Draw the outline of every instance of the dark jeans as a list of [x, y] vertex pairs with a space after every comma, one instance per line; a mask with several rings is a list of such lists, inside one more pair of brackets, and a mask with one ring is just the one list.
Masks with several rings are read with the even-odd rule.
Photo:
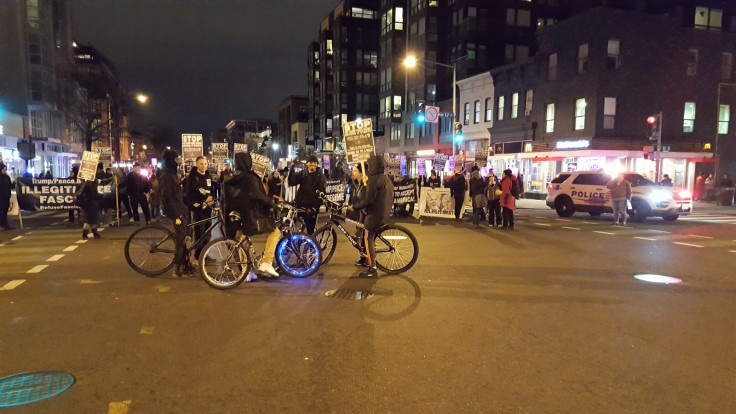
[[150, 222], [150, 214], [147, 201], [145, 195], [137, 195], [139, 196], [130, 195], [130, 204], [132, 211], [134, 220], [137, 222], [141, 220], [140, 219], [138, 209], [139, 204], [145, 216], [146, 223]]
[[481, 214], [483, 211], [483, 207], [474, 207], [473, 210], [472, 224], [476, 227], [479, 223], [481, 218]]
[[180, 218], [182, 219], [180, 224], [176, 224], [176, 219], [173, 220], [173, 235], [175, 246], [175, 256], [174, 261], [177, 268], [186, 265], [188, 261], [185, 252], [185, 243], [187, 232], [187, 226], [189, 223], [189, 219], [188, 214]]
[[371, 267], [376, 267], [376, 256], [375, 239], [377, 234], [377, 230], [366, 230], [364, 234], [365, 239], [364, 240], [366, 244], [366, 248], [369, 258], [369, 263]]
[[304, 212], [305, 213], [299, 213], [298, 217], [302, 219], [304, 221], [306, 228], [307, 233], [310, 234], [314, 233], [315, 228], [316, 226], [317, 218], [317, 214], [315, 213], [312, 214]]
[[150, 207], [151, 217], [153, 218], [157, 218], [160, 214], [160, 205], [156, 204], [150, 204], [149, 207]]
[[122, 203], [129, 217], [133, 217], [132, 209], [131, 209], [129, 196], [126, 194], [119, 194], [119, 202]]
[[[200, 208], [192, 210], [194, 222], [206, 219], [211, 217], [212, 210], [208, 208], [209, 209], [203, 209]], [[195, 241], [198, 240], [204, 234], [210, 223], [209, 222], [205, 222], [194, 226], [194, 233]], [[208, 234], [198, 243], [193, 247], [195, 252], [195, 257], [199, 258], [201, 251], [204, 247], [210, 240], [210, 235]]]
[[464, 202], [464, 195], [460, 195], [462, 196], [454, 196], [455, 204], [455, 218], [459, 220], [461, 212]]
[[1, 203], [0, 204], [0, 226], [2, 226], [6, 230], [10, 228], [10, 226], [7, 219], [7, 213], [9, 208], [9, 204]]
[[502, 225], [502, 217], [500, 204], [500, 200], [488, 200], [488, 221], [489, 225], [493, 225], [500, 226]]
[[504, 207], [503, 210], [503, 227], [506, 228], [514, 228], [514, 211], [515, 210]]

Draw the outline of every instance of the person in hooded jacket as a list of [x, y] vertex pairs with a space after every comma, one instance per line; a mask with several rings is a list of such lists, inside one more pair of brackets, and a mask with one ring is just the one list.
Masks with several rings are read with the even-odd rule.
[[84, 204], [81, 207], [83, 213], [83, 226], [82, 239], [88, 239], [88, 235], [90, 230], [95, 238], [101, 238], [101, 236], [97, 230], [99, 222], [99, 204], [102, 197], [98, 191], [98, 184], [96, 180], [92, 180], [90, 181], [84, 181], [79, 185], [83, 187], [81, 190], [82, 195], [81, 198], [85, 200]]
[[469, 182], [469, 195], [472, 201], [473, 213], [472, 223], [474, 228], [479, 228], [479, 224], [481, 217], [481, 213], [487, 204], [486, 191], [488, 184], [480, 174], [479, 170], [475, 169], [472, 173]]
[[318, 195], [318, 191], [324, 193], [326, 190], [326, 178], [320, 171], [318, 167], [318, 161], [316, 156], [310, 155], [307, 159], [306, 165], [307, 169], [297, 173], [292, 169], [288, 177], [288, 185], [293, 186], [300, 185], [294, 201], [298, 206], [311, 210], [305, 213], [300, 213], [299, 217], [304, 221], [308, 233], [312, 234], [315, 230], [317, 219], [317, 215], [321, 206], [322, 202]]
[[511, 193], [512, 188], [516, 179], [513, 175], [511, 169], [507, 169], [503, 171], [501, 185], [502, 193], [500, 196], [500, 204], [503, 209], [502, 216], [503, 220], [501, 229], [514, 229], [514, 221], [515, 199]]
[[2, 163], [0, 163], [0, 226], [2, 226], [4, 230], [12, 230], [13, 228], [8, 224], [7, 215], [10, 205], [12, 182], [11, 178], [7, 174], [7, 167]]
[[185, 244], [187, 229], [190, 219], [189, 211], [184, 201], [182, 188], [178, 176], [178, 172], [181, 161], [178, 154], [172, 150], [166, 150], [162, 156], [164, 166], [161, 171], [159, 179], [159, 185], [161, 192], [161, 201], [163, 209], [165, 215], [172, 220], [175, 249], [175, 256], [174, 261], [175, 265], [174, 278], [185, 278], [195, 276], [188, 266], [188, 259], [185, 254]]
[[450, 181], [450, 190], [451, 196], [454, 200], [454, 204], [455, 219], [460, 221], [460, 216], [465, 199], [465, 192], [468, 188], [468, 185], [464, 175], [462, 174], [462, 170], [459, 166], [455, 168], [455, 173]]
[[383, 157], [374, 155], [366, 162], [368, 178], [365, 187], [365, 196], [360, 198], [356, 203], [348, 207], [348, 211], [363, 210], [365, 211], [364, 225], [366, 229], [364, 241], [367, 248], [369, 265], [370, 267], [360, 274], [361, 277], [377, 277], [377, 272], [375, 242], [377, 231], [380, 227], [387, 223], [393, 204], [393, 196], [394, 190], [392, 181], [384, 174], [385, 166], [385, 161]]
[[500, 196], [502, 193], [501, 185], [500, 183], [493, 174], [489, 174], [488, 179], [488, 186], [486, 191], [486, 195], [488, 202], [488, 221], [489, 227], [494, 228], [502, 226], [502, 218], [500, 202]]
[[[361, 164], [356, 164], [353, 169], [351, 177], [352, 179], [352, 192], [348, 204], [353, 205], [357, 204], [360, 199], [365, 196], [364, 176]], [[348, 211], [347, 218], [363, 223], [365, 214], [361, 211]], [[356, 228], [356, 237], [361, 247], [364, 237], [364, 232], [362, 228]], [[361, 256], [355, 263], [356, 266], [368, 267], [369, 265], [367, 258]]]
[[[262, 180], [252, 169], [252, 159], [250, 153], [237, 153], [235, 157], [235, 172], [224, 179], [223, 186], [232, 188], [236, 191], [226, 191], [226, 216], [229, 216], [229, 211], [238, 211], [241, 215], [242, 231], [248, 236], [269, 232], [262, 260], [258, 271], [263, 275], [274, 277], [280, 277], [273, 266], [275, 252], [280, 236], [280, 230], [276, 227], [275, 220], [269, 210], [276, 208], [276, 201], [267, 195]], [[250, 274], [246, 280], [250, 281], [255, 279]]]

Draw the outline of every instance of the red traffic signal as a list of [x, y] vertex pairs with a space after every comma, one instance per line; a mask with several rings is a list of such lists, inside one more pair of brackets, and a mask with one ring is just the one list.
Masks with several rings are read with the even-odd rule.
[[657, 117], [652, 115], [652, 116], [647, 117], [646, 122], [650, 125], [655, 125], [657, 122]]

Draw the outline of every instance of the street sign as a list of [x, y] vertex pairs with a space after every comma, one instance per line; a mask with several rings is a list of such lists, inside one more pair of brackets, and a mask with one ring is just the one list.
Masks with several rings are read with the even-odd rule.
[[440, 113], [440, 109], [439, 107], [431, 106], [427, 106], [425, 110], [425, 116], [426, 122], [431, 123], [438, 123], [438, 121]]
[[371, 156], [375, 154], [375, 149], [372, 124], [371, 118], [362, 120], [343, 123], [343, 134], [345, 141], [345, 147], [347, 162], [350, 164], [364, 162], [368, 160]]
[[197, 157], [202, 156], [203, 154], [203, 139], [201, 134], [182, 134], [182, 161], [195, 161]]
[[212, 143], [212, 164], [225, 164], [228, 158], [228, 143]]
[[100, 153], [93, 152], [89, 151], [83, 151], [82, 161], [77, 177], [82, 180], [92, 181], [96, 179], [96, 168], [100, 158]]
[[106, 169], [108, 168], [112, 168], [112, 151], [111, 147], [97, 147], [92, 149], [93, 151], [100, 154], [99, 162], [103, 163], [103, 167]]

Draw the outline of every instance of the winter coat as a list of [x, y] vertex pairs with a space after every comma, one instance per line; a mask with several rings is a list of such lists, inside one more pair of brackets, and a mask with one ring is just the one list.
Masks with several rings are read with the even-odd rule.
[[318, 211], [322, 203], [321, 199], [317, 196], [317, 191], [326, 192], [326, 179], [324, 174], [318, 169], [313, 173], [309, 173], [307, 169], [296, 174], [293, 170], [289, 173], [288, 180], [288, 186], [294, 186], [299, 185], [294, 202], [298, 205], [305, 208], [311, 208]]
[[162, 207], [165, 215], [173, 220], [177, 218], [181, 218], [190, 215], [183, 198], [183, 191], [176, 171], [165, 166], [159, 178], [159, 184]]
[[632, 191], [630, 182], [624, 178], [619, 184], [616, 177], [607, 184], [607, 188], [611, 190], [611, 200], [630, 200], [631, 198]]
[[0, 203], [7, 211], [7, 206], [9, 206], [10, 202], [12, 186], [12, 182], [10, 178], [7, 174], [2, 174], [0, 177]]
[[432, 188], [437, 188], [441, 187], [441, 181], [439, 177], [435, 175], [435, 179], [430, 177], [426, 180], [426, 182], [425, 186]]
[[139, 197], [150, 190], [150, 184], [147, 179], [139, 174], [136, 174], [135, 171], [131, 171], [125, 178], [123, 185], [127, 190], [127, 194], [134, 197], [138, 196]]
[[353, 206], [355, 210], [365, 209], [365, 215], [364, 225], [368, 230], [375, 231], [383, 225], [387, 223], [393, 204], [393, 184], [389, 177], [384, 175], [385, 165], [385, 161], [383, 157], [374, 155], [367, 161], [368, 169], [368, 180], [365, 187], [365, 196], [359, 198]]
[[464, 198], [465, 191], [468, 189], [467, 181], [463, 175], [457, 172], [452, 178], [450, 184], [451, 196], [459, 195], [459, 196]]
[[[361, 198], [365, 197], [366, 189], [365, 185], [363, 185], [362, 181], [353, 181], [353, 186], [348, 204], [354, 206]], [[358, 211], [347, 212], [347, 217], [354, 220], [362, 222], [364, 218], [362, 213]]]
[[201, 175], [196, 168], [193, 168], [190, 173], [188, 178], [186, 181], [186, 201], [189, 208], [193, 210], [198, 209], [202, 209], [207, 197], [211, 196], [214, 198], [216, 196], [212, 178], [208, 171]]
[[102, 198], [98, 191], [98, 186], [97, 181], [86, 181], [79, 185], [84, 186], [82, 191], [83, 197], [86, 201], [81, 208], [84, 213], [84, 222], [93, 225], [97, 225], [99, 222], [99, 203]]
[[473, 207], [477, 208], [480, 207], [485, 207], [487, 202], [486, 193], [486, 189], [488, 185], [487, 181], [483, 179], [478, 171], [474, 171], [471, 175], [471, 179], [469, 181], [469, 195], [471, 198], [473, 203]]
[[268, 191], [268, 195], [272, 197], [275, 196], [281, 196], [282, 190], [282, 186], [283, 180], [279, 178], [269, 177], [267, 181]]
[[501, 183], [495, 179], [492, 183], [489, 179], [488, 186], [486, 192], [486, 196], [489, 201], [496, 201], [500, 200], [500, 194], [497, 195], [497, 191], [502, 191], [501, 187]]
[[512, 196], [511, 191], [513, 183], [516, 179], [514, 175], [504, 177], [501, 182], [501, 187], [502, 193], [500, 196], [500, 206], [511, 210], [515, 210], [515, 198]]
[[243, 232], [249, 236], [264, 232], [263, 227], [264, 222], [271, 229], [275, 228], [275, 222], [269, 210], [276, 207], [275, 201], [267, 195], [262, 180], [252, 169], [252, 159], [249, 153], [238, 153], [235, 158], [236, 171], [225, 178], [223, 183], [226, 188], [226, 213], [237, 211], [241, 214]]

